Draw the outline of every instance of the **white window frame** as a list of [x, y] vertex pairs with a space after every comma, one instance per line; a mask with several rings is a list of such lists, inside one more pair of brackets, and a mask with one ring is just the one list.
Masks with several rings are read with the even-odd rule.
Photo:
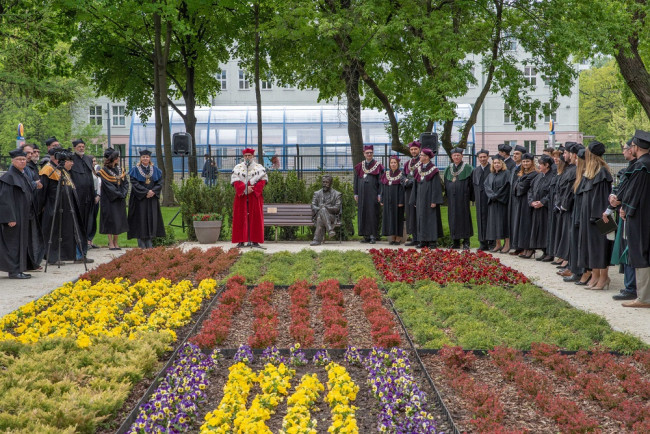
[[222, 91], [227, 90], [227, 72], [226, 70], [222, 70], [218, 75], [217, 77], [220, 82], [221, 89]]
[[261, 90], [272, 90], [273, 86], [272, 81], [270, 80], [261, 80], [261, 84], [260, 86]]
[[103, 126], [103, 109], [101, 105], [91, 105], [89, 108], [89, 124], [92, 125], [96, 125]]
[[250, 83], [247, 79], [246, 73], [244, 70], [240, 69], [238, 74], [239, 78], [239, 90], [250, 90]]
[[517, 51], [517, 40], [513, 37], [507, 34], [504, 38], [503, 42], [504, 46], [504, 51], [508, 51], [513, 52]]
[[509, 109], [509, 104], [505, 103], [504, 104], [504, 112], [503, 123], [506, 124], [513, 124], [512, 115], [509, 115], [507, 112], [508, 107]]
[[112, 105], [112, 117], [111, 126], [113, 127], [122, 128], [126, 127], [126, 109], [124, 105]]
[[[556, 111], [554, 112], [553, 112], [549, 115], [544, 114], [544, 122], [548, 124], [551, 120], [552, 118], [553, 122], [557, 123], [557, 111]], [[551, 103], [546, 103], [545, 102], [544, 107], [545, 110], [549, 108], [550, 104]]]
[[524, 76], [529, 83], [530, 85], [535, 86], [537, 85], [536, 78], [537, 72], [535, 66], [524, 66], [524, 71], [523, 69]]
[[[524, 145], [523, 145], [527, 150], [527, 151], [532, 153], [536, 153], [537, 147], [537, 140], [524, 140]], [[536, 149], [532, 149], [533, 146]]]

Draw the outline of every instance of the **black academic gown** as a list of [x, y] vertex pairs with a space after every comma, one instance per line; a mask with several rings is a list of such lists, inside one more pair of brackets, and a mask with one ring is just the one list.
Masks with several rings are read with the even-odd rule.
[[557, 219], [554, 252], [555, 256], [567, 260], [569, 259], [571, 240], [571, 234], [573, 229], [572, 216], [575, 194], [574, 196], [573, 187], [576, 176], [576, 165], [567, 165], [557, 181], [557, 191], [555, 200], [556, 206]]
[[[432, 173], [424, 177], [419, 176], [419, 173], [416, 173], [413, 190], [410, 200], [415, 205], [417, 220], [417, 240], [421, 242], [434, 242], [444, 236], [440, 214], [440, 206], [443, 202], [442, 186], [438, 170], [434, 169]], [[429, 170], [434, 166], [431, 161], [426, 167], [420, 167], [421, 171], [425, 172]], [[430, 204], [437, 204], [432, 208]]]
[[[163, 185], [162, 177], [159, 169], [149, 164], [148, 168], [142, 167], [144, 177], [139, 172], [137, 167], [133, 167], [129, 172], [131, 187], [131, 192], [129, 198], [128, 223], [128, 239], [136, 238], [146, 240], [165, 236], [165, 229], [160, 207], [160, 196]], [[155, 195], [150, 198], [146, 197], [149, 190], [153, 191]]]
[[549, 170], [546, 174], [539, 172], [532, 182], [531, 187], [528, 192], [528, 201], [529, 207], [534, 201], [539, 201], [544, 205], [540, 208], [534, 208], [531, 206], [532, 213], [531, 228], [529, 246], [533, 249], [542, 249], [546, 251], [548, 244], [549, 218], [548, 218], [551, 193], [551, 185], [556, 175]]
[[413, 189], [413, 168], [419, 166], [419, 157], [414, 157], [405, 163], [403, 171], [406, 179], [403, 183], [405, 195], [405, 213], [406, 229], [407, 233], [414, 236], [414, 240], [418, 240], [416, 235], [417, 231], [416, 224], [417, 219], [415, 206], [411, 202], [411, 196]]
[[581, 195], [580, 204], [581, 223], [579, 229], [578, 241], [579, 243], [578, 266], [583, 268], [600, 269], [607, 268], [610, 264], [612, 242], [598, 230], [595, 222], [602, 217], [603, 212], [607, 209], [609, 202], [608, 198], [610, 193], [613, 178], [607, 168], [602, 167], [592, 180], [583, 176], [583, 182], [578, 193]]
[[473, 235], [473, 227], [470, 206], [470, 202], [474, 199], [472, 179], [472, 169], [470, 165], [466, 165], [461, 173], [454, 182], [450, 172], [459, 170], [461, 166], [452, 165], [446, 169], [444, 179], [448, 205], [448, 220], [450, 236], [453, 240], [468, 239]]
[[[43, 245], [41, 231], [36, 217], [37, 211], [30, 179], [12, 165], [5, 174], [0, 177], [0, 270], [11, 274], [15, 274], [38, 268], [43, 256], [42, 249]], [[15, 226], [9, 227], [9, 222], [16, 222]]]
[[557, 175], [557, 169], [550, 183], [548, 211], [547, 212], [548, 218], [547, 241], [546, 255], [555, 257], [555, 242], [557, 222], [559, 214], [556, 208], [556, 199], [558, 180], [560, 175]]
[[626, 179], [619, 187], [617, 196], [622, 203], [622, 207], [627, 215], [624, 225], [627, 242], [627, 263], [634, 268], [645, 268], [650, 267], [650, 224], [647, 223], [650, 219], [650, 154], [644, 154], [637, 161], [626, 173]]
[[79, 203], [79, 211], [82, 217], [80, 224], [83, 229], [82, 235], [86, 241], [88, 235], [92, 229], [92, 224], [91, 220], [94, 212], [95, 199], [96, 193], [94, 183], [94, 179], [92, 158], [86, 154], [82, 157], [75, 153], [73, 157], [73, 165], [70, 171], [70, 175], [74, 183], [76, 190]]
[[[378, 237], [378, 227], [380, 206], [378, 200], [380, 193], [380, 178], [383, 171], [383, 166], [379, 164], [373, 159], [370, 163], [364, 161], [355, 165], [354, 176], [354, 195], [358, 197], [358, 235], [366, 237]], [[370, 173], [364, 173], [362, 166], [364, 164], [367, 170], [374, 168]]]
[[530, 244], [530, 237], [532, 226], [532, 209], [528, 203], [528, 192], [532, 184], [533, 179], [537, 176], [537, 172], [532, 172], [521, 176], [515, 175], [511, 189], [512, 193], [511, 198], [511, 205], [512, 217], [510, 231], [510, 239], [512, 247], [516, 249], [528, 249], [532, 248]]
[[396, 236], [400, 237], [403, 235], [404, 223], [404, 205], [405, 201], [404, 188], [402, 182], [404, 178], [401, 171], [395, 172], [390, 171], [392, 177], [400, 177], [399, 181], [389, 181], [386, 176], [386, 172], [382, 177], [381, 196], [383, 205], [382, 222], [382, 235], [387, 236]]
[[488, 242], [494, 240], [487, 237], [488, 202], [488, 198], [484, 189], [485, 182], [490, 172], [490, 164], [487, 164], [484, 169], [480, 164], [475, 168], [472, 174], [473, 189], [476, 209], [476, 214], [478, 234], [478, 239], [481, 244], [484, 245]]
[[510, 193], [508, 205], [508, 233], [512, 235], [512, 229], [514, 213], [513, 208], [513, 204], [515, 195], [515, 191], [513, 189], [514, 182], [520, 169], [520, 166], [516, 165], [509, 169]]
[[488, 203], [488, 216], [486, 228], [486, 235], [488, 239], [493, 240], [504, 239], [509, 237], [508, 226], [508, 207], [510, 192], [510, 173], [506, 170], [502, 170], [498, 172], [489, 174], [484, 184], [484, 190], [486, 194]]
[[[110, 169], [104, 167], [99, 173], [102, 179], [101, 187], [100, 206], [100, 234], [120, 234], [128, 231], [128, 221], [126, 211], [126, 198], [128, 191], [128, 184], [120, 168]], [[118, 176], [116, 177], [116, 171]]]
[[[76, 260], [76, 248], [78, 244], [75, 232], [80, 236], [82, 228], [73, 224], [75, 219], [78, 226], [81, 220], [76, 192], [74, 185], [69, 174], [63, 170], [56, 170], [52, 164], [48, 163], [40, 171], [41, 182], [43, 186], [38, 196], [39, 205], [38, 209], [42, 212], [42, 229], [45, 253], [47, 255], [49, 250], [48, 262], [53, 263], [60, 261]], [[62, 180], [60, 184], [59, 201], [56, 205], [57, 186], [62, 175]], [[59, 233], [62, 240], [59, 247]], [[62, 220], [59, 211], [62, 207]]]
[[504, 164], [505, 164], [508, 171], [512, 171], [513, 168], [517, 167], [516, 163], [514, 161], [511, 157], [508, 157], [508, 158], [504, 160]]

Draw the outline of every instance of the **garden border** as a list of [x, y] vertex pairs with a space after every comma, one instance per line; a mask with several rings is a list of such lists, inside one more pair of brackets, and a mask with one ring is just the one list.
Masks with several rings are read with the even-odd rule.
[[168, 369], [176, 358], [179, 352], [190, 338], [194, 336], [199, 325], [203, 323], [204, 317], [211, 312], [214, 305], [216, 303], [224, 289], [222, 285], [210, 301], [203, 312], [189, 331], [182, 342], [178, 343], [176, 348], [164, 365], [155, 376], [145, 392], [117, 429], [115, 434], [124, 434], [130, 429], [133, 423], [137, 418], [139, 414], [141, 406], [144, 405], [157, 388], [160, 382], [165, 375]]

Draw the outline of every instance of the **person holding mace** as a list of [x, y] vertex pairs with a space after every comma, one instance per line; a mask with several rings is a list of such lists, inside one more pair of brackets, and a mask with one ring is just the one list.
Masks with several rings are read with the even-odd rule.
[[243, 151], [244, 161], [236, 165], [233, 169], [231, 177], [231, 183], [235, 189], [235, 194], [233, 206], [232, 233], [232, 241], [240, 248], [245, 246], [264, 249], [260, 244], [264, 242], [263, 197], [263, 189], [268, 181], [268, 177], [264, 166], [254, 161], [254, 150], [246, 147]]

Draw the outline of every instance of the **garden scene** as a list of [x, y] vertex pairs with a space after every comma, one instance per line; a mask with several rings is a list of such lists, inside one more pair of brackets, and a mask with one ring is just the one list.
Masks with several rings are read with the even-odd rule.
[[15, 432], [280, 432], [284, 433], [349, 432], [646, 432], [650, 429], [650, 351], [647, 344], [632, 335], [614, 331], [602, 317], [575, 308], [538, 287], [524, 275], [488, 253], [442, 249], [301, 250], [270, 253], [188, 245], [184, 248], [133, 249], [1, 318], [1, 430]]

